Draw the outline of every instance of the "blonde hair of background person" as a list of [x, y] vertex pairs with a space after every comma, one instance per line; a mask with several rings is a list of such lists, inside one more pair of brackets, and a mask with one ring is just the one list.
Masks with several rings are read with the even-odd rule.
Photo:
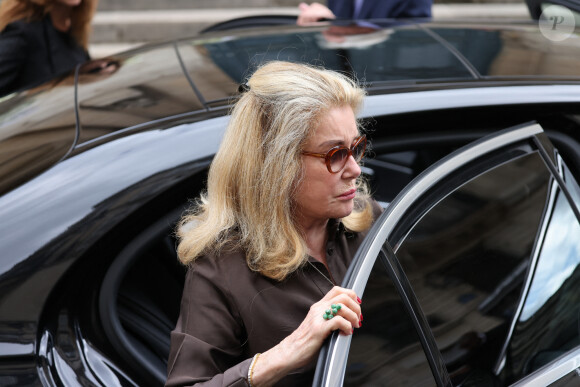
[[[210, 168], [206, 193], [202, 195], [192, 213], [184, 217], [178, 229], [179, 239], [178, 254], [183, 264], [190, 264], [206, 252], [226, 247], [231, 248], [242, 247], [245, 251], [249, 268], [269, 278], [282, 280], [307, 262], [308, 252], [304, 238], [297, 224], [294, 213], [293, 194], [302, 176], [302, 146], [321, 117], [333, 107], [350, 106], [355, 113], [360, 109], [365, 93], [349, 78], [332, 71], [285, 62], [271, 62], [256, 71], [249, 81], [249, 89], [236, 104], [223, 140]], [[373, 217], [366, 185], [358, 179], [354, 211], [342, 220], [345, 227], [352, 232], [364, 231], [370, 227]]]
[[[51, 13], [57, 6], [64, 2], [57, 0], [3, 0], [0, 4], [0, 31], [3, 31], [8, 24], [20, 20], [28, 22], [40, 20]], [[91, 21], [97, 6], [97, 0], [82, 0], [79, 5], [73, 7], [70, 16], [70, 28], [68, 32], [74, 37], [78, 44], [87, 50], [91, 28]]]

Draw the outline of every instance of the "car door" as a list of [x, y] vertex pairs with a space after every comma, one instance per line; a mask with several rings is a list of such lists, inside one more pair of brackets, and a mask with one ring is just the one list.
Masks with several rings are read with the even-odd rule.
[[580, 188], [539, 124], [527, 124], [483, 138], [453, 153], [435, 164], [415, 179], [388, 205], [359, 250], [342, 286], [354, 288], [363, 301], [364, 324], [351, 336], [333, 335], [320, 354], [314, 385], [380, 386], [385, 385], [431, 386], [574, 385], [580, 383], [577, 367], [580, 361], [580, 233], [579, 216]]

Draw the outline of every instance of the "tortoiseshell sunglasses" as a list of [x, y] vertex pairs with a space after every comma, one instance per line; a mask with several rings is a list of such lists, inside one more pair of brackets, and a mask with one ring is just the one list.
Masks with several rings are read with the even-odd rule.
[[362, 158], [366, 149], [367, 141], [366, 136], [363, 135], [356, 138], [350, 148], [343, 146], [337, 146], [333, 147], [325, 153], [316, 153], [303, 151], [302, 154], [306, 156], [311, 156], [325, 159], [325, 161], [327, 168], [330, 173], [339, 173], [344, 167], [349, 157], [352, 156], [358, 164]]

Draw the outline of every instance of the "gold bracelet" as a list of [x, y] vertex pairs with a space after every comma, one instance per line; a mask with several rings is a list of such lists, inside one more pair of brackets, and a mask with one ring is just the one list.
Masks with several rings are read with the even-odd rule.
[[248, 373], [248, 383], [250, 387], [253, 387], [252, 381], [254, 372], [254, 368], [257, 361], [261, 353], [256, 353], [258, 354], [255, 354], [249, 368]]

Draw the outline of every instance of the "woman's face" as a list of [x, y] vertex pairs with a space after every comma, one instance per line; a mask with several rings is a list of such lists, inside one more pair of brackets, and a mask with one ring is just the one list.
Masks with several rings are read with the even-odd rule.
[[[352, 156], [348, 158], [343, 169], [337, 173], [329, 173], [324, 159], [303, 155], [304, 176], [298, 187], [295, 199], [300, 221], [305, 226], [313, 222], [324, 221], [333, 218], [342, 218], [348, 216], [353, 211], [353, 201], [355, 194], [355, 182], [361, 172], [360, 167]], [[355, 139], [359, 135], [354, 114], [350, 106], [344, 106], [331, 109], [322, 118], [318, 126], [305, 144], [304, 151], [315, 153], [325, 153], [334, 146], [340, 145], [350, 147]]]

